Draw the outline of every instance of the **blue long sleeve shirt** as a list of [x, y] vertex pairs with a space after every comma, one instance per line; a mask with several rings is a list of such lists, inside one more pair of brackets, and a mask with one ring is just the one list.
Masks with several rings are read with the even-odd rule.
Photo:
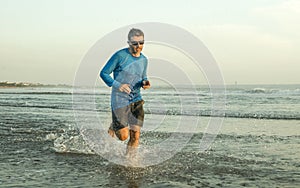
[[[146, 57], [141, 53], [140, 57], [135, 57], [131, 55], [128, 48], [124, 48], [116, 52], [108, 61], [101, 71], [100, 76], [107, 86], [112, 87], [111, 98], [111, 106], [113, 110], [119, 108], [129, 105], [129, 104], [143, 99], [142, 98], [140, 91], [141, 86], [142, 88], [142, 82], [147, 79], [147, 69], [148, 61]], [[129, 84], [131, 89], [131, 93], [129, 94], [119, 91], [120, 84]], [[111, 77], [111, 73], [113, 73], [113, 77]]]

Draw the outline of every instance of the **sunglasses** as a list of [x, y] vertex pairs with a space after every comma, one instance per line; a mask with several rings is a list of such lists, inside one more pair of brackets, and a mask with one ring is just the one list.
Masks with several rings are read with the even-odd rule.
[[131, 45], [136, 46], [145, 44], [144, 43], [144, 41], [130, 41]]

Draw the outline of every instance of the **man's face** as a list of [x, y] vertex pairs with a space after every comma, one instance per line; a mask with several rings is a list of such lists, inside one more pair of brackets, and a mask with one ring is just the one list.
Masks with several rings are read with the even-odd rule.
[[142, 36], [133, 36], [129, 42], [130, 48], [131, 48], [133, 53], [140, 53], [142, 51], [144, 42], [144, 37]]

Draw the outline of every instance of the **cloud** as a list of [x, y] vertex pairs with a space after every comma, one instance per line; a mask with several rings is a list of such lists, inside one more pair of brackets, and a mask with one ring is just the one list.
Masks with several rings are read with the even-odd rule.
[[300, 1], [298, 0], [286, 0], [278, 4], [270, 5], [272, 6], [259, 7], [253, 10], [256, 11], [258, 13], [268, 15], [274, 18], [281, 19], [288, 18], [292, 18], [297, 15], [298, 17], [300, 14]]
[[293, 47], [291, 40], [271, 33], [265, 32], [260, 27], [248, 25], [243, 25], [225, 24], [223, 25], [217, 25], [205, 26], [201, 28], [201, 35], [206, 43], [215, 51], [220, 54], [224, 54], [223, 58], [227, 57], [232, 63], [236, 61], [251, 62], [255, 61], [258, 62], [270, 62], [270, 59], [274, 59], [278, 61], [283, 59], [289, 57]]
[[[300, 68], [298, 64], [299, 60], [298, 56], [294, 49], [295, 46], [292, 40], [283, 35], [279, 35], [268, 31], [262, 25], [222, 24], [217, 25], [195, 26], [190, 30], [194, 33], [198, 33], [198, 36], [205, 44], [213, 54], [221, 68], [224, 74], [226, 82], [232, 83], [236, 80], [240, 83], [295, 83], [300, 81], [297, 77], [298, 74], [295, 70]], [[295, 44], [299, 46], [299, 42]]]
[[264, 23], [269, 24], [269, 21], [270, 22], [278, 27], [274, 27], [274, 29], [278, 29], [278, 32], [281, 32], [291, 37], [294, 37], [295, 40], [300, 40], [300, 23], [300, 1], [298, 0], [286, 0], [282, 2], [281, 3], [263, 7], [259, 7], [253, 10], [253, 15], [255, 15], [263, 21]]

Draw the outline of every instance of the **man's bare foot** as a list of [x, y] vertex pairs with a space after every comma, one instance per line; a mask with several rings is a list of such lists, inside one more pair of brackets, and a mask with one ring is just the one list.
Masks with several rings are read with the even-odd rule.
[[108, 134], [112, 137], [115, 137], [115, 132], [112, 127], [112, 125], [111, 125], [108, 130]]

